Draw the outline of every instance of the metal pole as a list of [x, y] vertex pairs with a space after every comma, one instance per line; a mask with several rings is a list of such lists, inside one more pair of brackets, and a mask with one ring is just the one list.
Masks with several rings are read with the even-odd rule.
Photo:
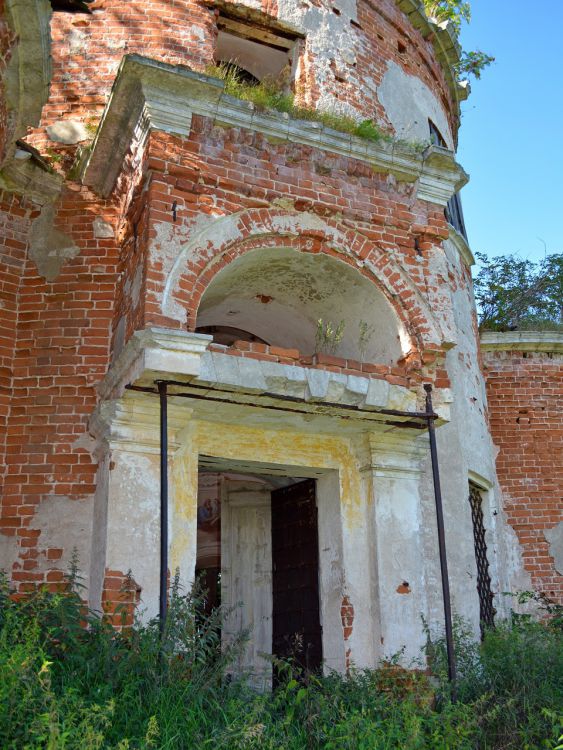
[[456, 685], [456, 672], [451, 607], [447, 561], [444, 522], [436, 440], [434, 422], [435, 415], [433, 411], [432, 396], [432, 384], [425, 384], [424, 388], [426, 392], [426, 410], [430, 447], [437, 521], [440, 563], [444, 611], [448, 665], [448, 675], [451, 686], [451, 696], [452, 702], [456, 701], [457, 694]]
[[159, 609], [159, 623], [161, 635], [163, 633], [166, 619], [167, 609], [168, 559], [168, 446], [167, 423], [167, 383], [160, 380], [157, 384], [160, 400], [160, 586]]

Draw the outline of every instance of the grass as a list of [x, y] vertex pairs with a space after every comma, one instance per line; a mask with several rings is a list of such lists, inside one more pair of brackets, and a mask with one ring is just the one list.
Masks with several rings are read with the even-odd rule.
[[[378, 125], [371, 120], [366, 120], [359, 122], [352, 117], [334, 112], [295, 105], [294, 94], [286, 92], [277, 80], [268, 77], [255, 85], [248, 83], [240, 77], [232, 66], [221, 64], [207, 67], [205, 74], [218, 78], [224, 82], [226, 93], [241, 100], [252, 102], [258, 110], [265, 111], [272, 110], [285, 113], [296, 119], [318, 122], [337, 131], [350, 134], [374, 142], [392, 142], [392, 137], [381, 130]], [[420, 149], [420, 144], [412, 144], [414, 148]]]
[[441, 641], [430, 645], [428, 653], [435, 678], [389, 666], [373, 671], [357, 671], [347, 677], [302, 675], [290, 661], [277, 661], [281, 683], [273, 693], [257, 694], [242, 680], [228, 679], [229, 666], [243, 645], [243, 637], [225, 651], [220, 644], [221, 611], [208, 618], [201, 617], [202, 596], [196, 592], [186, 595], [173, 586], [168, 624], [161, 644], [157, 622], [139, 624], [120, 633], [84, 609], [73, 573], [65, 590], [53, 593], [41, 588], [22, 600], [11, 597], [5, 580], [0, 585], [0, 746], [5, 750], [98, 750], [194, 749], [255, 750], [415, 750], [419, 748], [525, 750], [553, 748], [562, 729], [563, 659], [560, 619], [547, 624], [519, 619], [503, 624], [487, 636], [483, 645], [476, 644], [460, 622], [456, 627], [460, 700], [452, 705], [444, 679], [444, 650]]

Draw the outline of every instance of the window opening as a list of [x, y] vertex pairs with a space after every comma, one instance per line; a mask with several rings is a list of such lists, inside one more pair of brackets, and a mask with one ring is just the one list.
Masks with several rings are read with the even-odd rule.
[[222, 325], [210, 325], [208, 326], [200, 326], [196, 328], [195, 332], [205, 334], [212, 335], [215, 343], [227, 346], [233, 345], [237, 340], [242, 341], [254, 342], [269, 345], [269, 342], [245, 330], [234, 327]]
[[433, 121], [429, 119], [428, 122], [429, 123], [430, 139], [432, 145], [437, 145], [444, 148], [448, 148], [446, 142], [440, 131]]
[[[259, 11], [214, 0], [207, 0], [207, 4], [215, 8], [218, 32], [215, 63], [225, 63], [233, 65], [256, 80], [261, 81], [265, 78], [280, 79], [289, 79], [293, 77], [295, 56], [298, 40], [305, 37], [301, 33]], [[242, 81], [247, 79], [242, 75]]]
[[471, 508], [476, 562], [477, 566], [477, 589], [479, 598], [481, 635], [483, 639], [486, 630], [494, 627], [494, 618], [496, 611], [493, 605], [493, 597], [487, 552], [483, 508], [483, 500], [481, 492], [477, 486], [469, 482], [469, 500]]
[[93, 2], [93, 0], [51, 0], [51, 5], [53, 12], [85, 13], [91, 14], [92, 10], [89, 8], [89, 4]]
[[[467, 240], [467, 235], [464, 220], [461, 199], [459, 193], [455, 193], [448, 202], [444, 210], [446, 221], [450, 224]], [[428, 121], [430, 134], [430, 141], [432, 145], [436, 145], [444, 148], [448, 148], [447, 144], [439, 129], [433, 121], [429, 119]]]

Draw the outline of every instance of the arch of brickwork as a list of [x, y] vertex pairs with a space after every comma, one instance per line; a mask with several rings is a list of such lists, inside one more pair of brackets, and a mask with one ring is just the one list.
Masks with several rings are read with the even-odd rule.
[[444, 338], [440, 326], [416, 286], [391, 253], [382, 249], [359, 233], [332, 219], [324, 219], [312, 214], [266, 209], [250, 209], [243, 212], [219, 219], [205, 231], [200, 232], [184, 244], [166, 280], [162, 301], [162, 311], [168, 318], [176, 318], [180, 309], [186, 311], [188, 330], [194, 330], [199, 306], [204, 293], [217, 274], [242, 255], [253, 250], [285, 247], [312, 254], [324, 253], [353, 267], [372, 282], [386, 298], [411, 339], [412, 347], [420, 352], [441, 349]]

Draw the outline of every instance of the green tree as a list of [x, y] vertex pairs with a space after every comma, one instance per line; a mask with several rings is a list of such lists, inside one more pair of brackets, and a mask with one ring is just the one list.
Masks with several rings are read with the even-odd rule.
[[[423, 0], [425, 11], [428, 17], [435, 19], [439, 23], [446, 21], [452, 25], [454, 32], [458, 36], [463, 22], [469, 23], [471, 19], [471, 8], [469, 0]], [[459, 63], [456, 67], [456, 73], [459, 78], [472, 75], [478, 80], [481, 76], [482, 71], [493, 62], [495, 58], [479, 50], [472, 51], [462, 50]]]
[[480, 268], [474, 280], [474, 288], [479, 314], [481, 330], [563, 330], [563, 253], [550, 254], [538, 262], [522, 259], [513, 254], [491, 258], [481, 253], [476, 253]]

